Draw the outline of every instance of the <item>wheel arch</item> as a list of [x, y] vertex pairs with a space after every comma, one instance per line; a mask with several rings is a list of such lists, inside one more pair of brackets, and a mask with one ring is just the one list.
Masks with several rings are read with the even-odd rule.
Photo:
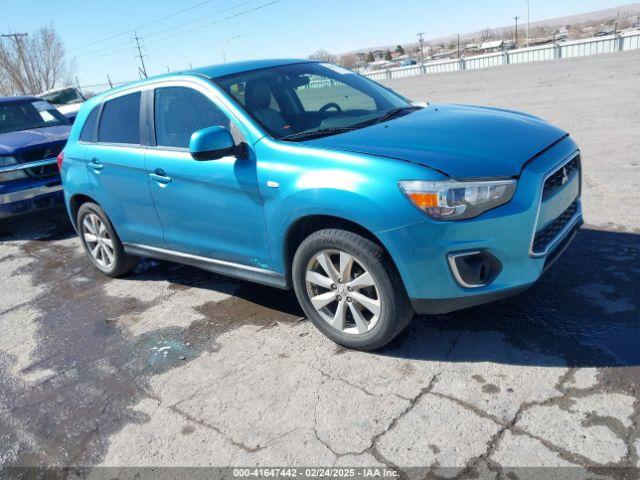
[[81, 206], [86, 203], [92, 203], [99, 204], [95, 199], [87, 195], [78, 193], [72, 196], [69, 201], [69, 211], [72, 223], [75, 229], [77, 230], [77, 218], [78, 212]]
[[331, 215], [313, 214], [296, 219], [286, 230], [283, 255], [288, 283], [292, 283], [292, 271], [293, 259], [296, 251], [300, 244], [310, 235], [317, 231], [329, 228], [336, 228], [346, 230], [360, 235], [378, 245], [382, 248], [394, 267], [398, 271], [397, 267], [390, 253], [384, 244], [373, 232], [354, 221], [341, 217]]

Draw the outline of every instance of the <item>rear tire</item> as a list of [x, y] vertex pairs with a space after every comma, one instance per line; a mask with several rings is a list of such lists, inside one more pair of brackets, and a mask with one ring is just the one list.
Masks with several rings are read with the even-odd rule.
[[96, 268], [106, 275], [112, 277], [124, 276], [134, 270], [140, 259], [125, 253], [123, 246], [108, 217], [101, 207], [95, 203], [87, 202], [79, 208], [77, 216], [77, 226], [81, 241], [85, 251]]
[[0, 237], [8, 234], [8, 230], [7, 221], [4, 219], [0, 219]]
[[313, 233], [302, 242], [295, 253], [292, 271], [294, 288], [298, 299], [306, 315], [322, 333], [336, 343], [350, 349], [367, 350], [377, 349], [387, 344], [406, 327], [414, 314], [401, 279], [393, 263], [384, 249], [372, 241], [352, 232], [338, 229], [325, 229]]

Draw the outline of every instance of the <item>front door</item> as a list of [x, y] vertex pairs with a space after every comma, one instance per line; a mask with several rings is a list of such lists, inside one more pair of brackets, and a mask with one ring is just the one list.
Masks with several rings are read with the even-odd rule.
[[191, 133], [217, 124], [235, 131], [238, 143], [242, 134], [202, 87], [169, 86], [156, 88], [153, 97], [153, 121], [155, 128], [155, 145], [147, 150], [147, 164], [150, 188], [169, 248], [180, 252], [269, 269], [270, 259], [264, 220], [262, 198], [259, 191], [256, 175], [256, 161], [251, 148], [247, 148], [248, 154], [245, 159], [229, 156], [217, 160], [199, 161], [192, 158], [188, 150]]

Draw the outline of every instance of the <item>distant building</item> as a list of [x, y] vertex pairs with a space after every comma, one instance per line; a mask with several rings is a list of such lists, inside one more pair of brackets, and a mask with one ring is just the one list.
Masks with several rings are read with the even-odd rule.
[[502, 40], [491, 41], [485, 42], [480, 45], [479, 50], [483, 53], [491, 53], [496, 52], [503, 51], [505, 42]]

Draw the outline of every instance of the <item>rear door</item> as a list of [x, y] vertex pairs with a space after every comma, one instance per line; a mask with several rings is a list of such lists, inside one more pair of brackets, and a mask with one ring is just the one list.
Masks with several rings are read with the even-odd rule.
[[141, 139], [141, 103], [142, 95], [140, 91], [125, 93], [105, 101], [102, 105], [95, 143], [89, 144], [86, 154], [89, 177], [95, 197], [110, 218], [122, 241], [126, 243], [135, 243], [160, 247], [165, 247], [162, 229], [154, 207], [149, 187], [145, 163], [146, 150]]

